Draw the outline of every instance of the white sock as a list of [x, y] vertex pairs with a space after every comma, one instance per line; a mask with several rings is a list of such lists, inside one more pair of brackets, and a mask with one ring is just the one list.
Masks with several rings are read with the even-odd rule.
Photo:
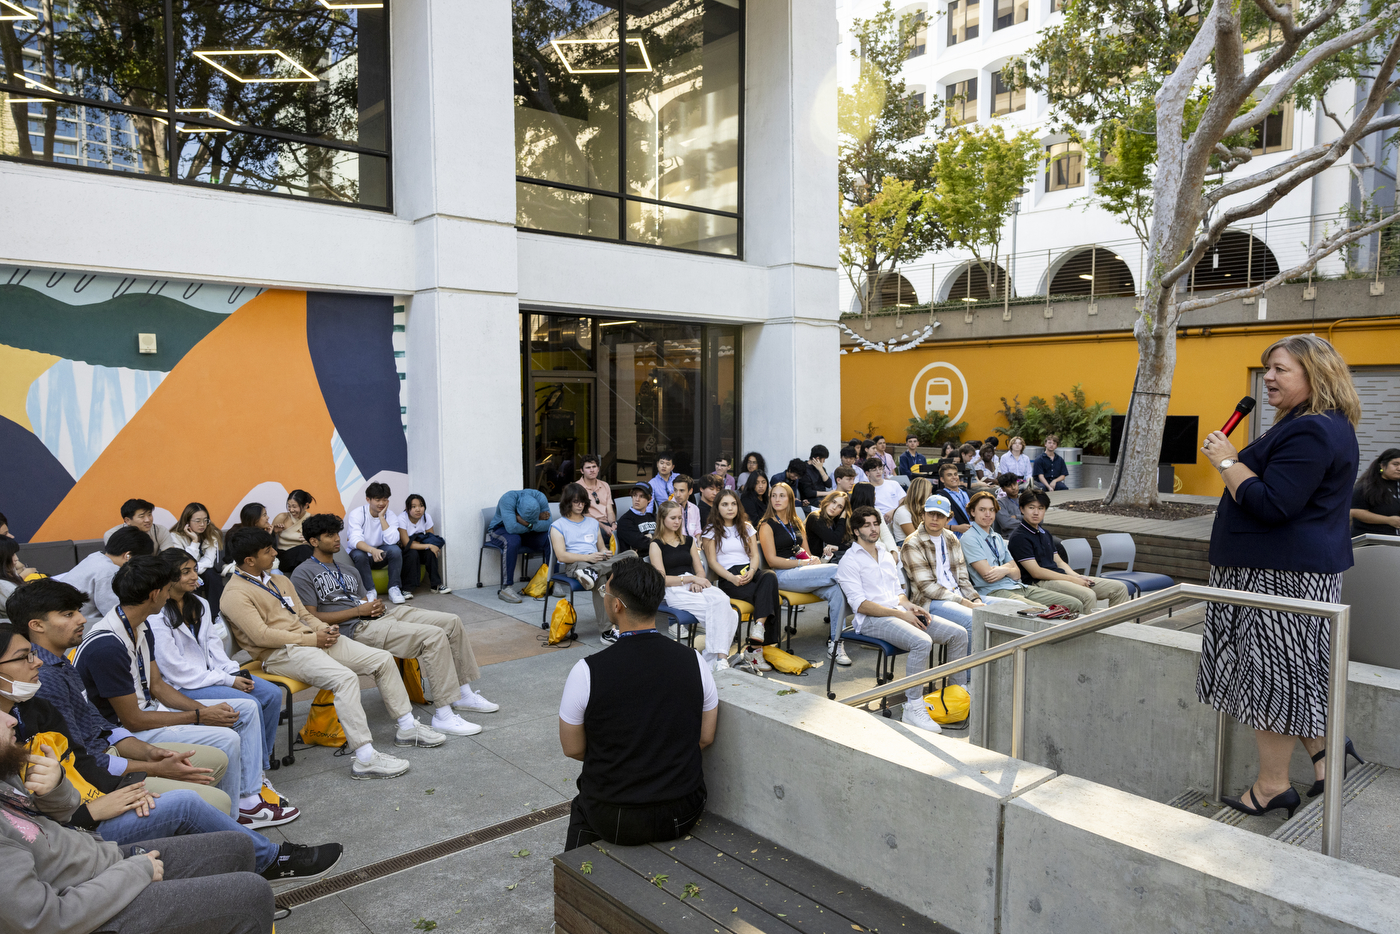
[[447, 706], [438, 707], [436, 711], [435, 718], [439, 718], [445, 720], [451, 719], [454, 715], [451, 705]]
[[371, 743], [366, 743], [359, 747], [354, 751], [354, 755], [359, 762], [363, 764], [369, 764], [375, 751]]
[[471, 689], [469, 684], [463, 684], [460, 689], [459, 698], [462, 701], [470, 701], [475, 696], [475, 692]]
[[415, 719], [410, 712], [398, 718], [397, 725], [400, 730], [408, 730], [413, 728], [415, 723]]
[[249, 809], [255, 807], [261, 802], [261, 798], [259, 794], [254, 794], [241, 797], [239, 801], [239, 805], [240, 809]]

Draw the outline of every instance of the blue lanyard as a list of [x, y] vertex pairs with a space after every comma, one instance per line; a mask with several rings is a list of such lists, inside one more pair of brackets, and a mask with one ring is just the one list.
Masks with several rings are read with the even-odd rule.
[[289, 611], [293, 610], [292, 602], [277, 589], [269, 586], [241, 571], [235, 571], [238, 575], [252, 584], [262, 589], [271, 594]]
[[636, 635], [650, 633], [655, 634], [659, 631], [654, 627], [649, 629], [632, 631], [618, 631], [618, 635], [619, 639]]
[[984, 541], [991, 550], [998, 565], [1006, 563], [1007, 558], [1002, 555], [996, 543], [996, 533], [990, 532], [982, 532]]
[[342, 591], [353, 598], [355, 593], [350, 589], [343, 574], [337, 565], [328, 566], [318, 559], [313, 558], [314, 561], [325, 569], [334, 573]]
[[152, 702], [152, 696], [149, 686], [143, 659], [134, 629], [122, 607], [118, 604], [116, 611], [127, 631], [131, 640], [138, 668], [139, 677], [148, 707]]

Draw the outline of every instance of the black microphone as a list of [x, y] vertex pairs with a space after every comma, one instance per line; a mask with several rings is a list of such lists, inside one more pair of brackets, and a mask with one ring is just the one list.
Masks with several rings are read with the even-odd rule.
[[1239, 403], [1221, 430], [1224, 435], [1229, 436], [1243, 418], [1249, 415], [1257, 404], [1255, 398], [1246, 395]]

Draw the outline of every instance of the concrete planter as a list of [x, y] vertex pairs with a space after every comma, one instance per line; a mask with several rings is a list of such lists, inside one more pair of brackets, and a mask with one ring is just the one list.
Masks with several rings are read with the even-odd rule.
[[1114, 468], [1107, 456], [1085, 454], [1081, 458], [1081, 488], [1098, 489], [1107, 489], [1110, 485]]

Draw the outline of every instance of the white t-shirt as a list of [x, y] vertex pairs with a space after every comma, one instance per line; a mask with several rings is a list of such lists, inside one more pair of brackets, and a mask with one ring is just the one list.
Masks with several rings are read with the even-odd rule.
[[901, 505], [895, 511], [892, 520], [892, 525], [891, 532], [897, 543], [901, 544], [905, 540], [906, 536], [902, 528], [902, 524], [912, 524], [913, 520], [907, 505]]
[[[751, 563], [750, 556], [743, 543], [735, 526], [725, 527], [724, 534], [717, 547], [717, 564], [726, 569]], [[756, 534], [752, 525], [747, 525], [747, 529], [751, 542]], [[711, 531], [707, 531], [703, 537], [712, 541], [714, 537]]]
[[415, 534], [424, 533], [434, 527], [433, 518], [425, 511], [421, 519], [416, 523], [412, 521], [407, 512], [398, 514], [396, 526], [406, 531], [410, 538]]
[[894, 510], [905, 496], [905, 491], [899, 483], [885, 478], [880, 485], [874, 487], [876, 509], [883, 515]]
[[[572, 669], [565, 684], [559, 712], [560, 719], [571, 725], [583, 725], [586, 710], [591, 694], [591, 671], [585, 660], [580, 659]], [[694, 652], [701, 673], [703, 693], [702, 712], [716, 709], [718, 702], [716, 685], [708, 665], [698, 651]]]

